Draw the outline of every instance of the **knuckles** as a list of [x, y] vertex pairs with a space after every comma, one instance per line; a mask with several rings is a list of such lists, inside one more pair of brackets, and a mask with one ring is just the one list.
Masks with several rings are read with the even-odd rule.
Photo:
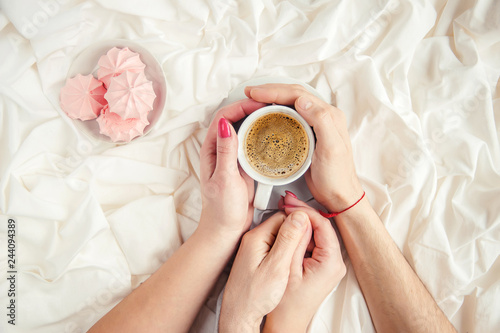
[[245, 251], [254, 252], [257, 246], [257, 236], [256, 238], [254, 231], [253, 233], [252, 230], [245, 233], [242, 238], [241, 241], [240, 247], [241, 251]]
[[323, 107], [321, 107], [317, 109], [315, 113], [316, 113], [316, 117], [322, 120], [323, 121], [329, 121], [331, 120], [330, 116], [332, 111], [327, 108]]
[[222, 187], [220, 183], [218, 182], [213, 181], [209, 181], [209, 182], [203, 185], [202, 186], [202, 194], [208, 199], [215, 199], [220, 196], [221, 189]]
[[344, 278], [347, 272], [347, 270], [345, 265], [343, 261], [342, 261], [337, 264], [338, 265], [333, 265], [331, 274], [334, 278], [333, 280], [337, 283]]
[[346, 124], [346, 117], [345, 113], [340, 110], [336, 108], [334, 108], [334, 114], [337, 121], [343, 124]]
[[303, 85], [298, 84], [291, 84], [289, 87], [293, 95], [298, 96], [305, 94], [303, 93], [308, 91], [302, 86]]
[[281, 241], [282, 242], [287, 244], [292, 242], [297, 239], [298, 236], [296, 230], [292, 230], [291, 228], [283, 228], [285, 229], [281, 229], [279, 234], [279, 238]]
[[233, 145], [229, 142], [222, 143], [218, 142], [217, 145], [217, 154], [219, 154], [228, 155], [233, 154], [234, 149]]
[[277, 239], [281, 242], [285, 244], [289, 244], [295, 242], [298, 238], [302, 236], [302, 235], [299, 228], [288, 225], [284, 226], [282, 224], [282, 226], [279, 231], [278, 237]]

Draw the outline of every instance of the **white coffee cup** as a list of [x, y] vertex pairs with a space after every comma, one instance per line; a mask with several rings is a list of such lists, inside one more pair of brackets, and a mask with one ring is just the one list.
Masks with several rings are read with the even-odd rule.
[[[260, 210], [266, 210], [272, 192], [273, 186], [279, 186], [291, 183], [301, 177], [307, 170], [310, 166], [315, 144], [314, 135], [312, 129], [302, 116], [299, 115], [297, 111], [289, 107], [281, 105], [270, 105], [252, 112], [243, 122], [238, 131], [238, 161], [244, 171], [253, 179], [258, 183], [254, 199], [254, 207]], [[269, 113], [283, 113], [295, 119], [301, 124], [307, 135], [309, 144], [307, 157], [300, 168], [294, 173], [286, 177], [280, 178], [269, 177], [259, 172], [251, 166], [246, 156], [245, 147], [246, 138], [249, 129], [257, 119]]]

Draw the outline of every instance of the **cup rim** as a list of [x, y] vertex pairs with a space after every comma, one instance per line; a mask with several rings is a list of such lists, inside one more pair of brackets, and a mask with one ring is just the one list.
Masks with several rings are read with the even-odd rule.
[[[272, 105], [265, 106], [253, 112], [244, 119], [238, 131], [238, 160], [241, 167], [251, 178], [260, 183], [276, 186], [285, 185], [291, 183], [299, 178], [309, 169], [314, 151], [315, 141], [313, 132], [310, 126], [302, 116], [295, 110], [289, 106], [274, 104]], [[301, 124], [306, 132], [310, 143], [307, 157], [301, 167], [293, 174], [288, 177], [282, 178], [274, 178], [265, 176], [257, 172], [249, 163], [246, 158], [244, 150], [244, 143], [247, 132], [249, 128], [254, 122], [258, 118], [266, 114], [273, 113], [275, 112], [280, 113], [284, 113], [291, 116]]]

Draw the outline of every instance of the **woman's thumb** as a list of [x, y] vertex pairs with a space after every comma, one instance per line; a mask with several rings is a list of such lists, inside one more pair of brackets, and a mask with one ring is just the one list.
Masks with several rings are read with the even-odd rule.
[[222, 117], [218, 123], [217, 147], [216, 154], [216, 165], [214, 173], [222, 171], [229, 171], [233, 172], [238, 170], [237, 161], [237, 151], [238, 147], [237, 142], [237, 138], [234, 130], [231, 125], [226, 119]]

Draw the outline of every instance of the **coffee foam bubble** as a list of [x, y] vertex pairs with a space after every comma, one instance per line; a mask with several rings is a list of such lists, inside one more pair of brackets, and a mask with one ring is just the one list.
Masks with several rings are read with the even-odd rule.
[[251, 166], [257, 171], [265, 176], [275, 178], [282, 178], [290, 176], [299, 170], [307, 158], [308, 152], [308, 137], [302, 125], [295, 119], [283, 113], [271, 113], [263, 116], [254, 121], [247, 132], [245, 141], [246, 145], [246, 156]]

